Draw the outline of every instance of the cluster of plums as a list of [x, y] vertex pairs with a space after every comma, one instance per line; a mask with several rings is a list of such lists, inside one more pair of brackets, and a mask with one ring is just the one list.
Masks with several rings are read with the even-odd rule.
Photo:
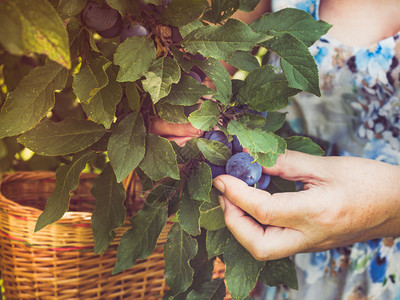
[[262, 172], [262, 168], [260, 164], [256, 162], [252, 156], [248, 152], [243, 152], [243, 148], [238, 139], [237, 136], [233, 136], [232, 142], [231, 140], [230, 142], [224, 132], [217, 130], [209, 131], [204, 134], [205, 139], [217, 141], [228, 147], [232, 154], [225, 166], [215, 165], [208, 161], [205, 162], [210, 166], [213, 178], [223, 174], [228, 174], [242, 180], [252, 187], [257, 183], [257, 187], [263, 190], [267, 188], [270, 182], [270, 176]]
[[82, 20], [86, 25], [88, 27], [94, 30], [101, 36], [105, 38], [113, 38], [119, 35], [122, 43], [126, 38], [134, 36], [145, 36], [149, 34], [149, 31], [143, 26], [136, 21], [126, 20], [122, 21], [122, 17], [118, 11], [105, 4], [100, 6], [94, 1], [88, 1], [81, 14]]

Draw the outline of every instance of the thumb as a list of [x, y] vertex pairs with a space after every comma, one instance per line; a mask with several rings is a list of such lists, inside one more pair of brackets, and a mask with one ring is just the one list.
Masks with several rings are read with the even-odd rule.
[[[221, 207], [232, 204], [251, 215], [255, 219], [262, 224], [293, 228], [297, 226], [299, 221], [299, 212], [301, 212], [304, 204], [307, 199], [303, 192], [287, 193], [279, 193], [271, 194], [263, 190], [251, 187], [241, 180], [229, 175], [220, 175], [213, 180], [214, 185], [223, 195], [223, 199], [230, 202], [223, 201]], [[225, 213], [225, 220], [227, 224], [234, 224], [231, 226], [236, 228], [235, 221], [236, 217], [227, 210]], [[239, 227], [237, 230], [241, 230]]]

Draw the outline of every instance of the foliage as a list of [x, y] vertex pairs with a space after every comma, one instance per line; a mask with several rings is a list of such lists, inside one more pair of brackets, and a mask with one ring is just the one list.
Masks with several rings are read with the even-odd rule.
[[[211, 279], [213, 261], [218, 255], [226, 264], [226, 284], [234, 299], [245, 299], [259, 279], [270, 285], [285, 284], [296, 289], [295, 271], [289, 259], [266, 262], [255, 261], [226, 229], [217, 199], [218, 193], [212, 186], [211, 171], [204, 158], [225, 162], [230, 155], [221, 143], [195, 137], [183, 147], [148, 132], [148, 122], [157, 117], [171, 123], [190, 123], [205, 132], [217, 127], [231, 139], [234, 134], [262, 166], [272, 166], [281, 152], [288, 148], [320, 155], [322, 151], [305, 137], [285, 137], [280, 131], [286, 115], [278, 111], [288, 106], [290, 97], [302, 91], [319, 95], [318, 70], [308, 47], [329, 29], [329, 25], [295, 9], [287, 9], [274, 13], [267, 13], [250, 25], [229, 17], [238, 10], [251, 11], [258, 4], [257, 0], [210, 1], [202, 0], [118, 0], [96, 1], [98, 6], [114, 13], [112, 28], [97, 32], [86, 24], [81, 14], [88, 0], [6, 0], [0, 2], [0, 171], [23, 169], [34, 170], [39, 169], [57, 170], [57, 185], [36, 225], [36, 231], [59, 219], [68, 210], [70, 193], [76, 186], [81, 172], [88, 167], [99, 169], [101, 173], [93, 184], [92, 192], [97, 201], [92, 220], [96, 254], [104, 252], [114, 237], [114, 230], [123, 224], [127, 212], [123, 204], [125, 192], [121, 181], [133, 171], [140, 175], [147, 197], [144, 206], [131, 220], [132, 225], [120, 241], [114, 273], [125, 270], [152, 253], [159, 235], [168, 218], [176, 215], [165, 246], [165, 277], [170, 289], [167, 299], [222, 299], [225, 294], [224, 281]], [[254, 54], [256, 49], [267, 49], [280, 57], [280, 66], [262, 65]], [[127, 22], [144, 26], [148, 35], [119, 38], [123, 24]], [[220, 61], [226, 62], [249, 73], [244, 80], [233, 80]], [[269, 192], [280, 192], [293, 189], [293, 184], [272, 177]], [[187, 75], [193, 69], [213, 83], [212, 90]], [[246, 109], [268, 113], [267, 118], [248, 114]], [[231, 109], [243, 105], [247, 108], [238, 112]], [[22, 159], [28, 148], [32, 151], [27, 159]], [[197, 108], [198, 99], [204, 100]]]

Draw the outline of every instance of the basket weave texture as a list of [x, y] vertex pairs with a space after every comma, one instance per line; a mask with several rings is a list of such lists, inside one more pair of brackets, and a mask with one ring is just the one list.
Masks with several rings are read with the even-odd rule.
[[163, 249], [171, 223], [167, 223], [159, 238], [154, 253], [146, 259], [138, 262], [134, 267], [115, 275], [110, 275], [116, 260], [117, 245], [123, 234], [129, 227], [128, 222], [116, 231], [116, 237], [108, 250], [102, 255], [93, 255], [93, 235], [91, 227], [91, 214], [95, 201], [90, 191], [95, 174], [82, 174], [78, 188], [72, 193], [69, 211], [57, 222], [48, 226], [34, 234], [35, 224], [55, 186], [55, 174], [51, 172], [16, 172], [3, 175], [0, 185], [0, 270], [5, 290], [6, 299], [141, 299], [161, 299], [167, 289], [164, 278], [164, 268]]

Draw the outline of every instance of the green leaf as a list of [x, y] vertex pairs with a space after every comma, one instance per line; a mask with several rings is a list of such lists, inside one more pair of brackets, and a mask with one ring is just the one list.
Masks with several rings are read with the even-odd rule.
[[120, 66], [120, 69], [117, 78], [118, 81], [122, 82], [126, 82], [128, 81], [133, 82], [137, 80], [147, 72], [156, 58], [156, 50], [152, 39], [144, 37], [133, 36], [127, 39], [119, 45], [114, 55], [114, 63]]
[[289, 83], [289, 87], [312, 93], [317, 96], [321, 96], [319, 85], [318, 68], [314, 58], [309, 51], [307, 46], [302, 42], [290, 34], [286, 33], [275, 37], [263, 43], [263, 46], [280, 56], [281, 60], [281, 67]]
[[200, 226], [208, 230], [217, 230], [226, 227], [224, 218], [224, 214], [220, 206], [218, 199], [218, 194], [214, 188], [210, 194], [210, 202], [205, 202], [201, 204], [200, 211], [201, 215], [200, 216]]
[[260, 2], [260, 0], [241, 0], [240, 6], [239, 9], [240, 10], [247, 12], [249, 12], [253, 11]]
[[94, 242], [94, 254], [102, 254], [108, 247], [116, 235], [114, 229], [119, 227], [124, 223], [126, 216], [126, 210], [123, 204], [126, 196], [125, 190], [123, 184], [117, 182], [114, 172], [110, 164], [107, 164], [98, 177], [94, 180], [91, 191], [96, 200], [96, 204], [94, 208], [91, 221], [91, 225], [93, 230]]
[[187, 142], [183, 147], [178, 146], [175, 142], [172, 142], [173, 147], [175, 152], [177, 155], [177, 159], [179, 164], [183, 164], [189, 160], [190, 159], [196, 159], [200, 154], [200, 150], [198, 149], [197, 142], [197, 138], [193, 138]]
[[64, 88], [67, 78], [67, 70], [58, 64], [50, 61], [43, 66], [37, 67], [31, 71], [28, 75], [23, 78], [15, 90], [9, 93], [0, 111], [0, 138], [17, 135], [22, 133], [32, 128], [54, 107], [55, 101], [54, 91], [60, 89]]
[[125, 85], [125, 94], [127, 98], [129, 107], [130, 108], [134, 111], [138, 111], [140, 108], [140, 95], [135, 83], [129, 82], [128, 81]]
[[123, 92], [120, 84], [116, 80], [116, 74], [112, 68], [108, 68], [106, 72], [108, 79], [108, 83], [105, 87], [101, 89], [90, 99], [89, 103], [81, 102], [82, 107], [88, 117], [93, 121], [99, 124], [103, 124], [105, 128], [109, 129], [115, 118], [116, 107], [122, 97]]
[[81, 102], [88, 103], [90, 102], [91, 98], [95, 96], [99, 91], [107, 85], [109, 80], [106, 71], [106, 69], [110, 66], [111, 62], [104, 57], [100, 57], [89, 61], [87, 63], [83, 63], [79, 71], [73, 78], [73, 82], [72, 86], [75, 94]]
[[59, 220], [68, 210], [70, 198], [70, 193], [78, 187], [80, 174], [85, 167], [87, 162], [93, 159], [95, 156], [95, 152], [89, 152], [84, 154], [75, 156], [70, 165], [63, 165], [58, 168], [56, 172], [56, 186], [50, 197], [47, 200], [45, 208], [43, 212], [39, 217], [34, 230], [36, 232], [42, 229], [46, 226]]
[[206, 247], [209, 259], [216, 256], [222, 255], [224, 252], [229, 239], [233, 238], [232, 235], [227, 227], [223, 227], [223, 228], [213, 231], [207, 231], [206, 242]]
[[212, 58], [208, 58], [207, 60], [197, 61], [195, 62], [198, 67], [202, 69], [213, 82], [216, 88], [216, 94], [214, 91], [210, 94], [213, 94], [213, 98], [219, 101], [223, 104], [227, 105], [230, 101], [232, 96], [232, 84], [229, 72], [226, 69], [221, 63], [221, 62], [217, 60]]
[[167, 208], [164, 204], [152, 205], [145, 202], [143, 208], [131, 219], [132, 228], [125, 232], [118, 247], [117, 254], [117, 260], [112, 273], [115, 274], [119, 273], [135, 265], [137, 260], [141, 259], [145, 259], [154, 252], [157, 242], [159, 236], [167, 221]]
[[211, 281], [206, 282], [202, 285], [200, 289], [196, 290], [192, 290], [188, 295], [186, 299], [189, 300], [218, 300], [223, 299], [226, 295], [226, 289], [224, 281], [224, 279], [218, 278]]
[[40, 123], [33, 129], [25, 133], [18, 138], [18, 142], [40, 155], [56, 156], [61, 155], [67, 155], [72, 153], [76, 153], [83, 150], [97, 142], [105, 133], [104, 127], [90, 121], [73, 119], [66, 119], [57, 123], [46, 120]]
[[220, 142], [218, 141], [208, 140], [203, 138], [199, 138], [197, 144], [198, 147], [206, 159], [212, 163], [216, 165], [224, 166], [232, 155], [232, 154], [229, 148]]
[[324, 151], [319, 145], [313, 142], [310, 138], [306, 137], [297, 136], [293, 136], [286, 139], [288, 149], [297, 151], [313, 155], [323, 156], [325, 152]]
[[165, 121], [169, 123], [179, 124], [188, 123], [188, 119], [185, 113], [185, 109], [184, 106], [178, 105], [172, 105], [168, 103], [164, 103], [164, 101], [159, 101], [156, 105], [158, 115]]
[[258, 68], [249, 73], [246, 78], [243, 85], [239, 91], [237, 98], [238, 103], [248, 104], [250, 108], [260, 111], [273, 111], [285, 108], [289, 102], [288, 98], [298, 93], [298, 90], [290, 88], [287, 80], [284, 74], [275, 72], [274, 68], [270, 65], [266, 65]]
[[84, 7], [87, 1], [85, 0], [62, 0], [57, 2], [59, 2], [57, 9], [61, 15], [74, 16], [81, 12], [81, 11]]
[[200, 208], [201, 202], [192, 199], [187, 191], [183, 191], [182, 198], [179, 204], [179, 209], [177, 214], [178, 216], [179, 223], [183, 230], [189, 234], [193, 236], [197, 236], [201, 233], [199, 220], [200, 216]]
[[208, 130], [217, 124], [220, 113], [219, 109], [218, 104], [210, 100], [206, 100], [201, 104], [200, 109], [196, 111], [191, 113], [189, 116], [189, 120], [191, 124], [195, 127], [204, 131]]
[[229, 134], [233, 135], [237, 135], [238, 138], [243, 147], [249, 148], [250, 152], [278, 152], [278, 142], [272, 134], [262, 131], [251, 130], [246, 127], [246, 125], [238, 121], [230, 121], [228, 125], [228, 130]]
[[200, 162], [191, 172], [188, 179], [188, 189], [190, 197], [195, 200], [202, 201], [209, 201], [209, 196], [212, 186], [212, 179], [210, 167], [204, 162]]
[[212, 0], [211, 3], [211, 14], [213, 17], [213, 23], [217, 23], [230, 17], [237, 11], [240, 5], [240, 0]]
[[186, 36], [182, 42], [185, 49], [191, 53], [199, 53], [206, 57], [212, 57], [221, 60], [227, 60], [237, 50], [249, 51], [253, 48], [255, 44], [268, 40], [270, 37], [266, 35], [253, 32], [250, 27], [243, 22], [235, 19], [229, 19], [224, 25], [211, 25], [200, 28]]
[[265, 126], [262, 127], [263, 131], [272, 132], [274, 132], [282, 127], [286, 119], [286, 113], [276, 112], [268, 112], [266, 120]]
[[225, 278], [227, 287], [231, 294], [233, 299], [242, 299], [248, 296], [253, 288], [255, 287], [258, 277], [265, 263], [254, 259], [244, 247], [234, 238], [230, 238], [225, 247], [224, 256], [224, 260], [226, 268], [225, 271]]
[[260, 64], [256, 57], [251, 54], [250, 52], [246, 51], [236, 51], [227, 61], [227, 63], [241, 70], [245, 71], [250, 72], [254, 70], [259, 67], [260, 67]]
[[[205, 26], [202, 21], [197, 19], [185, 25], [179, 27], [179, 31], [181, 35], [183, 38], [193, 31], [197, 30], [197, 29]], [[184, 69], [187, 72], [191, 69], [189, 68], [188, 70]], [[183, 53], [179, 51], [177, 51], [180, 53]], [[173, 52], [174, 54], [175, 57], [175, 52]]]
[[175, 223], [168, 234], [164, 252], [165, 266], [165, 281], [174, 294], [184, 291], [191, 285], [193, 277], [194, 271], [190, 265], [190, 261], [197, 253], [198, 249], [198, 245], [197, 241], [184, 231], [178, 223]]
[[321, 20], [316, 21], [312, 15], [303, 10], [291, 8], [286, 8], [273, 13], [266, 13], [256, 20], [250, 25], [254, 31], [268, 34], [272, 31], [279, 34], [288, 33], [292, 35], [301, 41], [307, 46], [309, 47], [323, 35], [326, 34], [331, 27], [331, 25]]
[[296, 271], [295, 267], [292, 261], [288, 258], [285, 258], [271, 261], [267, 261], [260, 274], [259, 280], [266, 284], [270, 286], [276, 286], [282, 284], [286, 285], [291, 288], [297, 290], [298, 286]]
[[142, 115], [138, 112], [132, 112], [118, 124], [116, 131], [112, 133], [108, 146], [108, 153], [110, 161], [115, 173], [118, 182], [122, 181], [127, 176], [139, 165], [145, 154], [145, 149], [146, 131]]
[[153, 101], [153, 103], [157, 103], [161, 98], [166, 97], [170, 93], [171, 89], [171, 85], [178, 82], [181, 76], [181, 74], [179, 66], [175, 59], [168, 57], [164, 57], [155, 60], [150, 68], [144, 75], [146, 79], [142, 81], [143, 89], [149, 93]]
[[148, 134], [146, 138], [146, 152], [144, 157], [139, 166], [145, 174], [153, 180], [157, 181], [163, 178], [168, 177], [179, 180], [180, 178], [176, 155], [170, 142], [166, 139], [156, 135]]
[[141, 6], [142, 4], [140, 0], [106, 0], [107, 4], [113, 8], [118, 10], [122, 16], [126, 15], [129, 13], [135, 15], [133, 14], [138, 14], [139, 11], [140, 13]]
[[214, 91], [206, 87], [205, 85], [201, 84], [191, 77], [184, 75], [178, 84], [173, 84], [169, 95], [161, 100], [164, 103], [168, 103], [174, 105], [190, 106], [196, 104], [201, 97], [205, 95], [209, 95], [214, 94]]
[[45, 54], [52, 60], [58, 63], [68, 69], [71, 67], [68, 38], [67, 32], [62, 20], [52, 5], [46, 0], [8, 0], [0, 2], [0, 42], [10, 53], [18, 55], [23, 55], [27, 53], [34, 53]]
[[174, 0], [167, 5], [162, 13], [161, 17], [164, 24], [172, 25], [177, 27], [185, 25], [199, 18], [208, 5], [207, 0]]

